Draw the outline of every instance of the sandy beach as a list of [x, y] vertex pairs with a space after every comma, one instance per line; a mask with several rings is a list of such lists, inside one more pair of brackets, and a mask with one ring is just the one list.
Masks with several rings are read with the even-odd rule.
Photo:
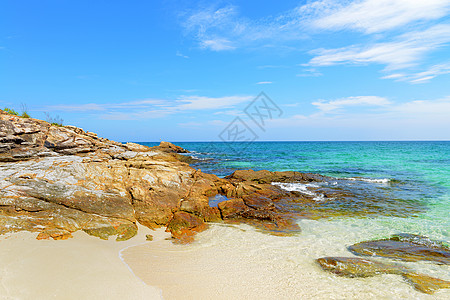
[[[126, 242], [117, 242], [112, 238], [107, 241], [89, 236], [83, 232], [74, 232], [74, 238], [66, 240], [35, 240], [36, 233], [24, 232], [13, 234], [4, 235], [0, 237], [0, 299], [157, 299], [161, 299], [161, 291], [144, 283], [130, 271], [120, 258], [120, 251], [124, 248], [144, 243], [146, 233], [154, 234], [155, 232], [141, 226], [138, 235]], [[157, 231], [164, 235], [163, 229]]]
[[[162, 289], [162, 294], [165, 300], [178, 299], [363, 299], [427, 299], [449, 299], [450, 290], [441, 290], [432, 295], [427, 295], [416, 290], [399, 275], [383, 275], [366, 278], [346, 278], [323, 272], [315, 262], [315, 258], [331, 254], [339, 256], [350, 256], [346, 248], [345, 233], [352, 233], [352, 239], [359, 240], [364, 232], [351, 231], [354, 226], [338, 222], [330, 223], [306, 220], [300, 224], [304, 233], [291, 237], [278, 237], [261, 233], [247, 225], [228, 226], [221, 224], [212, 225], [210, 229], [199, 234], [192, 245], [176, 245], [159, 237], [152, 242], [126, 249], [122, 253], [124, 260], [139, 278], [148, 284]], [[414, 266], [420, 270], [448, 280], [447, 266], [434, 266], [432, 271], [429, 264], [418, 263]], [[342, 233], [336, 235], [336, 229]]]
[[[332, 234], [337, 226], [343, 233], [351, 228], [346, 224], [306, 221], [301, 224], [304, 230], [302, 234], [294, 237], [277, 237], [261, 233], [247, 225], [228, 226], [223, 224], [213, 224], [209, 230], [200, 233], [193, 244], [185, 245], [173, 244], [168, 233], [163, 228], [153, 231], [140, 226], [138, 235], [126, 242], [117, 242], [112, 239], [106, 241], [91, 237], [82, 232], [76, 232], [73, 239], [60, 241], [35, 239], [36, 234], [25, 232], [1, 236], [0, 260], [1, 268], [0, 299], [213, 299], [360, 299], [363, 294], [368, 299], [449, 299], [450, 290], [442, 290], [433, 295], [421, 294], [398, 275], [385, 275], [368, 278], [344, 278], [322, 272], [313, 259], [331, 253], [338, 255], [347, 255], [341, 235]], [[428, 264], [416, 264], [417, 269], [423, 268], [428, 273], [448, 279], [444, 272], [448, 267], [436, 266], [431, 271]], [[145, 234], [153, 234], [153, 241], [145, 241]], [[363, 233], [354, 233], [353, 239], [358, 240]]]

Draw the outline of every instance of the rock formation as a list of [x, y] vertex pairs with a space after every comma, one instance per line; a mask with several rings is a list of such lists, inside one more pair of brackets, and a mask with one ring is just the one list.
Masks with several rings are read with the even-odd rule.
[[424, 236], [408, 234], [397, 234], [388, 239], [384, 239], [378, 240], [361, 242], [348, 247], [349, 251], [357, 255], [368, 256], [375, 256], [391, 258], [406, 261], [428, 261], [443, 264], [450, 265], [450, 247], [442, 242], [432, 240]]
[[341, 276], [352, 277], [369, 277], [384, 274], [392, 274], [401, 275], [419, 291], [430, 294], [441, 288], [450, 288], [450, 282], [425, 275], [416, 273], [405, 267], [390, 263], [382, 263], [374, 260], [350, 257], [324, 257], [317, 260], [320, 266], [325, 270]]
[[[152, 148], [132, 143], [123, 144], [99, 137], [95, 134], [73, 126], [56, 126], [40, 120], [15, 116], [0, 111], [0, 234], [24, 230], [38, 232], [38, 238], [64, 239], [70, 237], [72, 232], [81, 230], [104, 239], [117, 234], [117, 240], [128, 239], [137, 233], [137, 222], [151, 228], [167, 225], [174, 237], [182, 240], [191, 240], [192, 234], [207, 227], [203, 223], [224, 220], [233, 221], [245, 221], [273, 232], [283, 232], [300, 230], [289, 214], [276, 205], [276, 200], [291, 193], [270, 184], [271, 180], [304, 180], [302, 173], [265, 173], [249, 171], [236, 172], [227, 179], [204, 173], [189, 166], [186, 162], [189, 158], [178, 153], [188, 153], [183, 148], [164, 142]], [[228, 196], [229, 200], [216, 207], [209, 206], [209, 198], [219, 193]], [[270, 175], [272, 178], [262, 178], [261, 175]]]
[[[155, 148], [132, 143], [123, 144], [99, 137], [94, 133], [72, 126], [59, 126], [40, 120], [10, 115], [0, 110], [0, 234], [24, 230], [38, 232], [38, 238], [64, 239], [70, 237], [72, 232], [81, 230], [104, 239], [117, 234], [117, 240], [128, 239], [136, 234], [138, 223], [151, 228], [166, 226], [175, 238], [183, 242], [190, 241], [195, 233], [205, 229], [207, 222], [244, 222], [270, 233], [280, 235], [290, 234], [300, 231], [295, 218], [316, 218], [355, 213], [347, 208], [355, 201], [359, 201], [356, 206], [362, 206], [360, 214], [386, 213], [390, 215], [401, 212], [401, 206], [390, 200], [389, 210], [380, 210], [378, 199], [359, 199], [351, 191], [332, 188], [331, 182], [339, 179], [319, 175], [294, 172], [280, 172], [239, 170], [224, 178], [204, 173], [188, 165], [196, 160], [185, 154], [189, 151], [165, 141]], [[317, 183], [308, 194], [284, 187], [293, 183], [309, 184]], [[225, 199], [216, 206], [210, 206], [210, 198], [219, 194]]]

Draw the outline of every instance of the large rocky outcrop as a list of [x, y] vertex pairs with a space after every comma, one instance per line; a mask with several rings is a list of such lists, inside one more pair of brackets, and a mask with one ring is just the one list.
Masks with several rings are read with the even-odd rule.
[[[189, 151], [164, 141], [157, 147], [148, 147], [132, 143], [123, 144], [99, 137], [95, 134], [73, 126], [56, 126], [41, 120], [20, 117], [8, 114], [0, 110], [0, 234], [22, 230], [39, 232], [38, 238], [69, 238], [74, 231], [81, 230], [102, 238], [114, 235], [120, 240], [132, 237], [137, 231], [137, 222], [151, 228], [165, 225], [173, 236], [183, 241], [192, 240], [192, 234], [206, 228], [204, 222], [246, 222], [272, 234], [290, 234], [300, 231], [295, 218], [316, 218], [355, 213], [402, 213], [401, 206], [393, 205], [379, 209], [377, 198], [361, 200], [350, 191], [333, 188], [331, 182], [339, 179], [319, 175], [294, 172], [280, 172], [240, 170], [223, 179], [193, 168], [187, 164], [196, 161], [185, 155]], [[220, 194], [225, 201], [210, 206], [210, 198]], [[308, 190], [297, 190], [291, 187], [291, 183], [307, 185]], [[362, 207], [361, 211], [346, 209], [355, 202], [354, 206]]]
[[[192, 235], [188, 232], [196, 232], [205, 228], [204, 223], [222, 220], [247, 222], [275, 232], [295, 231], [299, 229], [290, 216], [275, 206], [273, 199], [289, 193], [271, 184], [269, 180], [254, 182], [239, 175], [239, 171], [226, 180], [204, 173], [189, 166], [187, 156], [178, 154], [188, 151], [164, 141], [160, 146], [150, 148], [132, 143], [122, 144], [99, 137], [95, 134], [73, 126], [56, 126], [40, 120], [14, 116], [0, 111], [0, 234], [24, 230], [39, 232], [38, 238], [69, 238], [74, 231], [81, 230], [101, 238], [117, 235], [118, 241], [132, 237], [137, 231], [137, 222], [149, 227], [167, 226], [175, 238], [191, 240]], [[209, 198], [218, 194], [228, 195], [229, 200], [216, 207], [209, 206]], [[294, 181], [302, 173], [285, 174]], [[259, 172], [245, 171], [249, 177], [260, 176]], [[277, 175], [272, 180], [281, 180]], [[241, 203], [236, 208], [234, 203]]]
[[208, 207], [208, 195], [216, 193], [223, 180], [213, 175], [205, 174], [192, 168], [186, 163], [179, 161], [179, 149], [166, 143], [159, 150], [131, 143], [125, 145], [102, 138], [94, 134], [72, 126], [56, 126], [40, 120], [20, 118], [0, 111], [0, 233], [26, 230], [40, 232], [38, 238], [68, 238], [73, 231], [82, 230], [105, 239], [110, 235], [118, 235], [117, 240], [130, 238], [137, 232], [136, 221], [148, 227], [165, 226], [170, 222], [174, 213], [184, 207], [193, 207], [192, 213], [196, 213], [202, 222], [220, 219], [219, 209]]

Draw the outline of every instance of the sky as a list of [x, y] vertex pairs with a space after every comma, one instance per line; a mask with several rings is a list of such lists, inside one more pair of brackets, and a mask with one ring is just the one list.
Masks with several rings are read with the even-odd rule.
[[[297, 141], [422, 140], [450, 140], [450, 0], [391, 0], [245, 1], [203, 1], [157, 0], [148, 1], [84, 0], [1, 0], [0, 5], [0, 108], [9, 107], [20, 112], [25, 109], [33, 118], [62, 118], [64, 125], [74, 125], [116, 141], [227, 141], [231, 139], [248, 139], [266, 141]], [[240, 133], [233, 136], [229, 134], [230, 129]], [[261, 103], [277, 108], [268, 110]]]

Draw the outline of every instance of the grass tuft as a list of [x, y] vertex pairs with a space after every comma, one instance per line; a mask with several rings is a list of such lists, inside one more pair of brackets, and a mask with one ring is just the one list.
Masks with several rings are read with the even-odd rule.
[[11, 115], [14, 115], [19, 116], [19, 113], [12, 109], [6, 107], [2, 110], [5, 112]]

